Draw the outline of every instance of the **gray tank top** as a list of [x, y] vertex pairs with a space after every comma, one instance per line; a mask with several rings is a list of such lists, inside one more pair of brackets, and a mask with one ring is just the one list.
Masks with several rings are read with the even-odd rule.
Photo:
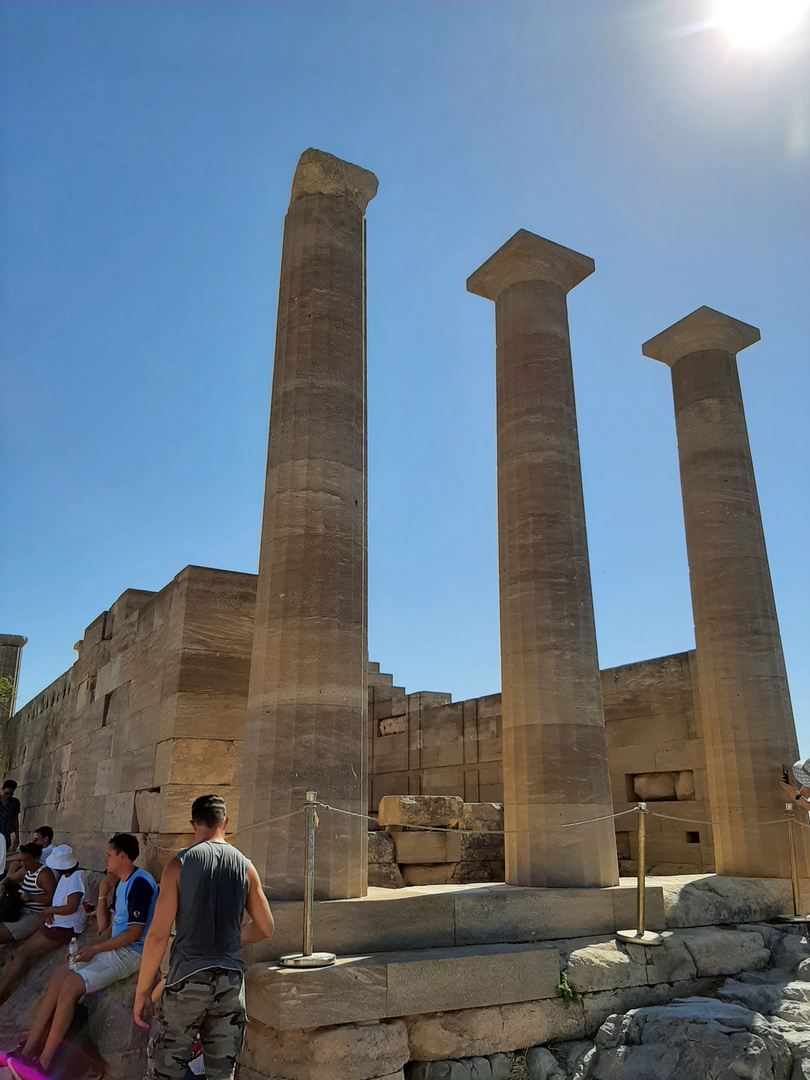
[[249, 860], [231, 844], [204, 841], [177, 853], [181, 868], [179, 881], [178, 908], [175, 923], [175, 936], [170, 955], [167, 985], [172, 985], [199, 971], [214, 968], [245, 971], [241, 953], [240, 929], [248, 892], [248, 876]]

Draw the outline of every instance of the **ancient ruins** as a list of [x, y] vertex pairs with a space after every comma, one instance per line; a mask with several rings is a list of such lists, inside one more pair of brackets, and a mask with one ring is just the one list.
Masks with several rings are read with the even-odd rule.
[[[592, 1039], [614, 1013], [719, 992], [729, 1008], [758, 1008], [740, 972], [772, 968], [769, 1015], [781, 1015], [783, 990], [810, 951], [800, 928], [769, 925], [792, 905], [779, 771], [798, 751], [736, 365], [736, 354], [759, 339], [758, 329], [703, 307], [644, 344], [643, 353], [671, 366], [696, 640], [695, 649], [599, 672], [581, 479], [566, 294], [595, 269], [590, 258], [522, 229], [471, 275], [466, 288], [494, 302], [502, 693], [460, 702], [439, 691], [408, 692], [367, 658], [365, 213], [378, 188], [373, 173], [319, 151], [307, 150], [295, 171], [284, 233], [259, 575], [189, 565], [157, 593], [127, 589], [83, 631], [73, 666], [20, 710], [0, 712], [2, 769], [18, 781], [25, 833], [47, 821], [89, 870], [101, 870], [107, 837], [119, 829], [140, 835], [143, 865], [156, 872], [186, 842], [191, 798], [210, 789], [228, 800], [234, 839], [258, 868], [277, 916], [278, 933], [249, 957], [248, 1002], [252, 1020], [241, 1076], [246, 1080], [387, 1080], [508, 1076], [520, 1050], [533, 1080], [608, 1075], [610, 1062], [642, 1050], [629, 1028], [613, 1027], [596, 1049]], [[306, 972], [281, 968], [274, 959], [300, 947], [304, 855], [301, 807], [308, 789], [337, 810], [322, 809], [317, 837], [315, 930], [318, 945], [338, 953], [336, 965]], [[647, 802], [648, 921], [665, 935], [662, 949], [615, 942], [615, 931], [634, 925], [637, 806]], [[144, 1042], [99, 1002], [96, 1034], [115, 1080], [140, 1076]], [[0, 674], [16, 680], [25, 637], [0, 637]], [[803, 889], [810, 878], [808, 830], [798, 828], [797, 851]], [[8, 1002], [0, 1022], [24, 1024], [24, 999]], [[782, 1068], [802, 1054], [781, 1034]], [[553, 1039], [569, 1045], [567, 1064], [543, 1047]], [[758, 1037], [738, 1014], [745, 1045]], [[701, 1022], [697, 1005], [682, 1023]]]

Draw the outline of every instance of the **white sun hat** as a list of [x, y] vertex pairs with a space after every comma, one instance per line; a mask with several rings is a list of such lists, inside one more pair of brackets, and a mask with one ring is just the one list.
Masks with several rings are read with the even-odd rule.
[[810, 758], [800, 760], [794, 763], [792, 769], [795, 782], [803, 787], [810, 787]]
[[67, 845], [56, 845], [46, 860], [46, 865], [50, 868], [56, 870], [67, 870], [74, 867], [77, 861], [71, 846]]

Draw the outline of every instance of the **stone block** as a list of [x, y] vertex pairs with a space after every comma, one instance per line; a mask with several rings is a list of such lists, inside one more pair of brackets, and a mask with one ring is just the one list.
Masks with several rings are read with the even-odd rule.
[[429, 795], [389, 795], [381, 799], [379, 807], [378, 818], [381, 825], [446, 827], [458, 825], [463, 812], [463, 800], [457, 796]]
[[156, 831], [167, 833], [184, 833], [189, 827], [191, 805], [194, 799], [202, 794], [212, 793], [221, 796], [225, 801], [230, 816], [229, 831], [237, 828], [234, 811], [238, 806], [238, 790], [232, 786], [205, 785], [205, 790], [201, 790], [201, 785], [169, 785], [161, 787], [159, 807], [157, 814]]
[[387, 889], [397, 889], [404, 888], [406, 884], [396, 863], [368, 863], [368, 886]]
[[438, 950], [427, 953], [414, 953], [411, 961], [403, 954], [388, 965], [388, 991], [387, 1012], [388, 1016], [409, 1015], [418, 1012], [441, 1012], [484, 1005], [492, 1005], [554, 997], [559, 979], [559, 955], [555, 949], [520, 946], [490, 945], [468, 950]]
[[470, 803], [465, 802], [463, 808], [460, 824], [462, 830], [470, 832], [503, 832], [503, 805], [499, 803], [483, 802]]
[[401, 871], [403, 880], [407, 886], [418, 886], [448, 884], [451, 880], [458, 863], [438, 863], [427, 865], [403, 865]]
[[387, 970], [385, 963], [359, 963], [356, 958], [339, 958], [332, 967], [313, 969], [290, 969], [253, 963], [246, 972], [246, 996], [251, 1019], [280, 1031], [304, 1028], [314, 1028], [379, 1019], [388, 1015], [386, 1000]]
[[647, 981], [645, 964], [636, 962], [616, 940], [602, 943], [589, 945], [575, 950], [570, 953], [565, 969], [568, 980], [578, 993], [583, 993], [615, 989], [642, 985]]
[[220, 786], [233, 784], [235, 761], [235, 744], [233, 740], [199, 739], [169, 739], [158, 743], [155, 754], [155, 786], [173, 784], [207, 786]]
[[135, 792], [135, 823], [136, 831], [143, 833], [152, 833], [153, 823], [157, 821], [160, 796], [159, 792], [144, 790]]
[[[313, 914], [313, 933], [317, 948], [328, 949], [342, 956], [386, 951], [451, 947], [455, 945], [455, 898], [451, 893], [425, 894], [400, 893], [393, 896], [387, 891], [371, 894], [364, 899], [321, 902], [315, 902]], [[255, 958], [262, 961], [276, 958], [283, 954], [300, 951], [303, 903], [294, 901], [275, 901], [272, 906], [275, 922], [274, 937], [255, 946]]]
[[681, 940], [692, 957], [699, 977], [736, 974], [743, 971], [754, 971], [767, 967], [771, 958], [770, 952], [765, 946], [762, 935], [756, 932], [747, 932], [714, 928], [696, 928], [682, 933]]
[[394, 839], [389, 833], [381, 830], [369, 831], [368, 838], [368, 858], [369, 864], [396, 863]]
[[504, 836], [503, 832], [490, 831], [486, 832], [461, 832], [461, 861], [477, 862], [490, 861], [504, 862]]
[[693, 978], [697, 976], [697, 968], [691, 953], [687, 948], [680, 933], [667, 932], [663, 935], [663, 947], [658, 946], [645, 948], [646, 960], [647, 981], [652, 984], [664, 982], [670, 983]]
[[678, 773], [675, 788], [676, 796], [679, 801], [693, 801], [695, 798], [695, 787], [694, 774], [692, 770], [683, 770]]
[[654, 986], [642, 985], [611, 989], [583, 995], [582, 1002], [586, 1033], [593, 1036], [609, 1016], [628, 1012], [630, 1010], [647, 1006], [663, 1004], [672, 999], [672, 992], [668, 983]]
[[[615, 916], [615, 929], [627, 929], [635, 927], [637, 916], [637, 896], [635, 887], [623, 886], [612, 890]], [[665, 914], [664, 894], [662, 889], [658, 886], [652, 886], [648, 883], [645, 894], [646, 928], [653, 930], [663, 930], [667, 924]]]
[[688, 881], [662, 880], [660, 884], [663, 890], [667, 927], [674, 928], [774, 921], [780, 914], [792, 913], [792, 899], [790, 881], [764, 878], [758, 879], [730, 878], [711, 875], [707, 876]]
[[398, 832], [393, 835], [396, 852], [396, 862], [400, 864], [423, 864], [452, 863], [460, 861], [462, 857], [462, 834], [457, 830], [443, 832]]
[[378, 1023], [324, 1027], [308, 1030], [277, 1031], [257, 1021], [248, 1024], [246, 1046], [241, 1059], [246, 1068], [255, 1070], [257, 1076], [301, 1080], [371, 1080], [397, 1073], [409, 1059], [407, 1028], [403, 1020], [386, 1020]]
[[435, 1014], [417, 1015], [406, 1018], [411, 1060], [437, 1060], [443, 1058], [461, 1058], [507, 1052], [516, 1048], [545, 1043], [550, 1041], [582, 1038], [586, 1030], [581, 1002], [576, 1002], [566, 1008], [557, 998]]
[[676, 797], [676, 784], [679, 774], [674, 772], [662, 772], [658, 773], [651, 772], [638, 774], [633, 777], [633, 788], [635, 797], [641, 801], [674, 801]]
[[111, 835], [117, 832], [131, 832], [135, 826], [134, 813], [134, 792], [124, 792], [126, 793], [107, 795], [104, 799], [104, 812], [102, 828], [105, 834]]

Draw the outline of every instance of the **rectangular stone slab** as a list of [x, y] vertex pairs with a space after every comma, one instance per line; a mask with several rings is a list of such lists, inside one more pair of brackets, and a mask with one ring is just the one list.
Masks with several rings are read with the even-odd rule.
[[246, 992], [251, 1017], [278, 1031], [360, 1022], [375, 1019], [555, 997], [560, 975], [559, 954], [557, 949], [530, 945], [487, 945], [474, 948], [420, 950], [340, 958], [333, 967], [307, 969], [291, 969], [257, 963], [248, 967]]

